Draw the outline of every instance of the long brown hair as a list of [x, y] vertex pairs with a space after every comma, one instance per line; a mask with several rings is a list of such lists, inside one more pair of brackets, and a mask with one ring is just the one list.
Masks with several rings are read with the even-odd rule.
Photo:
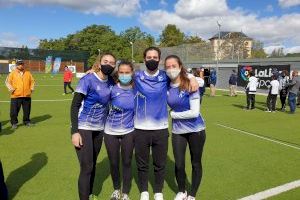
[[180, 68], [181, 66], [181, 70], [179, 75], [180, 79], [180, 83], [179, 87], [181, 91], [185, 90], [189, 90], [190, 82], [190, 81], [187, 75], [187, 69], [184, 67], [182, 62], [180, 58], [176, 55], [170, 55], [165, 58], [165, 64], [168, 59], [172, 59], [172, 58], [176, 60], [179, 65]]
[[116, 57], [111, 53], [107, 52], [105, 53], [97, 56], [95, 61], [92, 67], [92, 68], [95, 72], [99, 72], [100, 70], [101, 60], [103, 57], [108, 55], [113, 57], [115, 60], [116, 62]]

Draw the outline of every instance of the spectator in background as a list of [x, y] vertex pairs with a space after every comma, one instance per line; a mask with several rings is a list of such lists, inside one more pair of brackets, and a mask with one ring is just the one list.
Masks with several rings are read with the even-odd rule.
[[300, 88], [300, 77], [298, 75], [298, 71], [296, 70], [294, 70], [292, 74], [292, 78], [291, 82], [286, 85], [289, 86], [288, 103], [289, 101], [290, 110], [291, 114], [294, 114], [296, 110], [296, 99], [298, 92]]
[[6, 185], [4, 181], [4, 175], [1, 161], [0, 159], [0, 199], [3, 200], [7, 200], [8, 198], [8, 194]]
[[63, 75], [64, 83], [64, 91], [63, 95], [67, 94], [66, 87], [67, 89], [67, 85], [68, 87], [71, 91], [73, 95], [74, 91], [74, 90], [71, 86], [72, 78], [73, 76], [71, 70], [67, 67], [69, 66], [65, 66], [64, 69], [64, 77]]
[[204, 70], [205, 69], [202, 68], [198, 69], [194, 71], [194, 75], [199, 85], [200, 102], [201, 105], [202, 101], [205, 91], [205, 87], [204, 74]]
[[31, 100], [31, 95], [34, 89], [34, 80], [32, 75], [29, 71], [25, 70], [24, 61], [22, 60], [17, 60], [16, 65], [16, 69], [15, 69], [8, 75], [6, 80], [5, 83], [7, 87], [11, 94], [10, 119], [11, 118], [12, 129], [16, 129], [17, 128], [18, 120], [18, 114], [20, 110], [20, 109], [22, 105], [23, 111], [23, 122], [25, 126], [32, 126], [32, 123], [30, 122]]
[[287, 84], [288, 84], [290, 79], [289, 78], [289, 74], [287, 70], [284, 70], [279, 78], [279, 87], [280, 93], [281, 109], [283, 111], [285, 111], [286, 105], [286, 100], [288, 93], [288, 89]]
[[267, 111], [265, 112], [275, 112], [275, 111], [277, 96], [279, 92], [279, 81], [278, 81], [276, 76], [274, 74], [272, 77], [272, 82], [271, 80], [269, 87], [268, 85], [269, 89], [269, 93], [267, 99]]
[[216, 71], [213, 67], [210, 71], [209, 81], [210, 85], [210, 96], [214, 97], [215, 95], [216, 88], [217, 76]]
[[254, 76], [254, 72], [250, 71], [249, 74], [249, 81], [246, 87], [247, 101], [247, 105], [246, 110], [255, 109], [255, 96], [258, 84], [258, 79]]
[[237, 96], [236, 90], [237, 86], [237, 77], [236, 70], [232, 70], [232, 73], [229, 79], [229, 86], [230, 92], [230, 96]]

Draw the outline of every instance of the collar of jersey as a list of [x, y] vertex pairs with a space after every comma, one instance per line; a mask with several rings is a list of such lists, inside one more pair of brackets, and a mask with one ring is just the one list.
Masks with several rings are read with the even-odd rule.
[[154, 73], [156, 74], [150, 74], [146, 71], [148, 70], [144, 70], [144, 74], [151, 77], [155, 77], [158, 76], [160, 70], [156, 70], [158, 71]]
[[108, 80], [109, 79], [103, 80], [95, 73], [97, 72], [93, 72], [94, 76], [96, 76], [97, 79], [102, 82], [107, 82]]
[[119, 83], [117, 83], [117, 86], [122, 89], [125, 90], [131, 90], [132, 88], [132, 86], [131, 85], [127, 86], [123, 86]]
[[176, 88], [179, 87], [180, 83], [170, 83], [170, 85], [172, 88]]

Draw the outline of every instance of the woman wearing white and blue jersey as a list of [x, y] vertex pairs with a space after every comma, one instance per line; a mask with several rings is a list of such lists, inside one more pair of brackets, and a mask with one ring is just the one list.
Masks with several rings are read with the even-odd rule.
[[93, 73], [88, 74], [81, 78], [77, 86], [71, 106], [71, 118], [72, 128], [71, 126], [72, 141], [76, 151], [80, 165], [80, 172], [78, 182], [78, 187], [80, 200], [88, 200], [90, 195], [92, 196], [93, 185], [95, 174], [96, 161], [102, 145], [104, 131], [104, 127], [108, 112], [108, 105], [110, 98], [111, 88], [113, 83], [109, 81], [108, 77], [114, 70], [116, 63], [115, 57], [111, 54], [104, 54], [95, 65], [99, 66], [99, 70], [97, 70]]
[[[179, 57], [175, 55], [171, 55], [165, 58], [165, 66], [166, 72], [171, 81], [170, 87], [168, 91], [168, 104], [171, 109], [170, 113], [172, 120], [172, 143], [175, 162], [175, 173], [178, 186], [178, 192], [174, 200], [194, 200], [202, 178], [202, 166], [201, 159], [206, 136], [205, 131], [205, 125], [204, 120], [199, 112], [200, 108], [200, 98], [199, 91], [193, 92], [188, 92], [190, 81], [187, 76], [186, 71]], [[186, 180], [185, 165], [185, 156], [187, 143], [189, 146], [191, 156], [192, 172], [192, 183], [191, 190], [187, 193], [185, 185]]]
[[[138, 186], [141, 193], [140, 200], [149, 200], [148, 184], [149, 176], [149, 164], [150, 148], [152, 153], [154, 173], [154, 184], [153, 188], [154, 192], [154, 200], [164, 200], [162, 192], [163, 188], [168, 147], [168, 121], [167, 98], [167, 91], [169, 83], [169, 79], [167, 76], [165, 71], [158, 69], [161, 53], [160, 49], [156, 47], [149, 47], [144, 52], [144, 61], [147, 69], [142, 71], [136, 71], [134, 76], [135, 108], [134, 124], [135, 128], [135, 153], [138, 172]], [[195, 78], [192, 78], [191, 84], [191, 88], [193, 91], [197, 91], [199, 86]]]
[[[111, 103], [109, 113], [106, 122], [104, 132], [104, 140], [110, 162], [110, 168], [111, 176], [113, 181], [114, 191], [111, 196], [111, 200], [129, 200], [128, 194], [130, 190], [132, 174], [131, 171], [131, 163], [134, 146], [134, 134], [133, 136], [134, 126], [133, 118], [134, 116], [134, 98], [132, 77], [133, 75], [133, 66], [131, 62], [122, 61], [119, 65], [117, 74], [118, 78], [118, 83], [112, 88], [111, 95]], [[122, 181], [123, 179], [122, 196], [121, 191], [120, 169], [119, 165], [120, 161], [120, 155], [121, 153], [122, 167]]]

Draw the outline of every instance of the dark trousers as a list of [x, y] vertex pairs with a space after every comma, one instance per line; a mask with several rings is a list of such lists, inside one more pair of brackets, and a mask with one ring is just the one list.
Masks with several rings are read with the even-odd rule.
[[175, 173], [179, 192], [185, 192], [186, 188], [185, 186], [186, 181], [185, 162], [186, 148], [188, 143], [190, 151], [192, 168], [192, 186], [189, 195], [195, 197], [198, 189], [200, 185], [202, 177], [202, 163], [201, 161], [203, 149], [206, 137], [205, 130], [196, 133], [178, 134], [172, 134], [172, 140], [173, 152], [175, 160]]
[[165, 173], [166, 161], [167, 157], [168, 145], [168, 129], [156, 130], [140, 130], [136, 129], [135, 132], [135, 150], [136, 160], [138, 171], [138, 185], [140, 192], [148, 191], [148, 180], [149, 162], [150, 146], [151, 148], [152, 156], [153, 160], [154, 172], [154, 193], [161, 193], [163, 188]]
[[269, 94], [267, 98], [267, 106], [269, 111], [275, 111], [276, 103], [277, 99], [277, 95], [271, 94]]
[[0, 162], [0, 199], [3, 200], [7, 200], [8, 198], [8, 194], [6, 185], [4, 181], [4, 175], [1, 160]]
[[104, 136], [104, 140], [108, 155], [110, 162], [110, 168], [111, 176], [113, 181], [113, 185], [115, 190], [121, 190], [120, 171], [119, 165], [120, 161], [120, 153], [121, 151], [122, 161], [122, 168], [123, 184], [122, 193], [129, 194], [131, 183], [132, 176], [131, 167], [132, 156], [134, 147], [134, 133], [127, 133], [129, 134], [121, 135], [113, 135], [105, 134]]
[[64, 82], [64, 93], [67, 93], [66, 89], [68, 85], [69, 90], [70, 89], [73, 94], [74, 90], [71, 86], [71, 82]]
[[255, 94], [247, 94], [247, 109], [254, 109], [255, 107]]
[[78, 187], [80, 200], [87, 200], [89, 199], [89, 195], [92, 194], [94, 180], [95, 176], [96, 164], [97, 158], [100, 151], [102, 145], [103, 135], [103, 131], [80, 130], [79, 131], [79, 132], [82, 138], [83, 146], [80, 148], [76, 148], [75, 147], [78, 158], [80, 165], [80, 173], [78, 181]]
[[281, 105], [281, 109], [284, 109], [286, 106], [287, 90], [286, 89], [282, 89], [280, 92], [280, 97]]
[[22, 106], [23, 110], [23, 120], [24, 124], [29, 123], [30, 121], [31, 102], [31, 98], [29, 97], [22, 97], [20, 98], [11, 98], [10, 114], [11, 122], [12, 126], [14, 124], [18, 124], [18, 114], [20, 110], [21, 106]]

